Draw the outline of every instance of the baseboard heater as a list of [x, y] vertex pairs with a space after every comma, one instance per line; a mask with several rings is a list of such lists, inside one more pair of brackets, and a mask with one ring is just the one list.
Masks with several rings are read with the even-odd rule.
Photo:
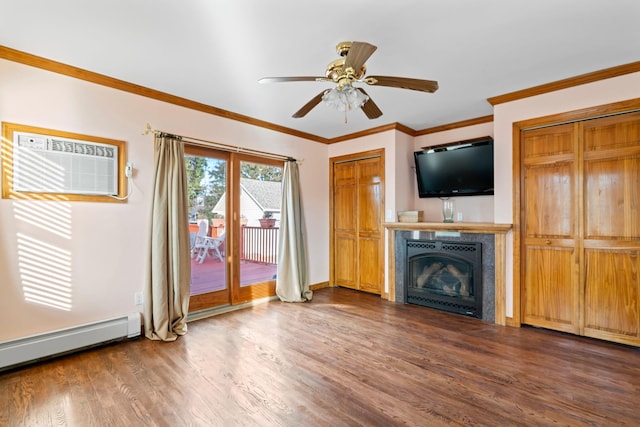
[[0, 342], [0, 371], [26, 364], [54, 356], [59, 355], [118, 340], [139, 336], [141, 332], [141, 313], [134, 313], [129, 315], [36, 335], [24, 338]]

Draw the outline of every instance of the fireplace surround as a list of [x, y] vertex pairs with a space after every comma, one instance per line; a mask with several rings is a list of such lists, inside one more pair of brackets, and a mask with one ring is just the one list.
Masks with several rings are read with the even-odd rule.
[[407, 262], [407, 252], [405, 246], [407, 240], [463, 242], [481, 243], [481, 273], [482, 293], [481, 314], [477, 312], [477, 317], [493, 323], [496, 321], [495, 308], [495, 235], [487, 233], [473, 233], [438, 231], [419, 231], [395, 230], [395, 300], [407, 304], [407, 287], [408, 287], [406, 270]]
[[464, 223], [420, 222], [414, 223], [389, 222], [382, 224], [389, 233], [388, 247], [389, 251], [389, 270], [387, 299], [406, 304], [405, 289], [405, 281], [406, 251], [404, 247], [404, 241], [408, 239], [429, 240], [441, 240], [467, 242], [480, 242], [482, 246], [482, 284], [483, 288], [482, 309], [482, 320], [502, 325], [506, 325], [511, 315], [508, 311], [506, 293], [507, 267], [506, 262], [507, 235], [511, 230], [511, 224], [484, 223]]

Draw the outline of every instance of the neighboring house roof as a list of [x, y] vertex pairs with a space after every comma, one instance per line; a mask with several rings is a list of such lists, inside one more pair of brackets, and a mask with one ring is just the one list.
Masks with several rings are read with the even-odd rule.
[[240, 178], [240, 184], [257, 203], [261, 207], [263, 211], [280, 212], [281, 196], [281, 183], [279, 182], [254, 180], [246, 178]]
[[[241, 191], [245, 191], [248, 196], [252, 198], [263, 211], [280, 212], [281, 196], [281, 182], [263, 181], [246, 178], [240, 178]], [[212, 210], [212, 212], [223, 214], [225, 213], [226, 195], [226, 191], [221, 197]]]
[[226, 203], [226, 192], [222, 194], [222, 195], [212, 210], [212, 212], [224, 215], [226, 211], [225, 207]]

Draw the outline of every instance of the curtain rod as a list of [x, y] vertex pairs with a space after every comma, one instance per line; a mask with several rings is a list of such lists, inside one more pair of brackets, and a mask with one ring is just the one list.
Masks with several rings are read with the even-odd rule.
[[147, 129], [143, 132], [143, 136], [151, 133], [156, 136], [173, 138], [180, 141], [208, 148], [217, 148], [225, 151], [251, 154], [278, 160], [302, 162], [292, 157], [267, 152], [258, 150], [243, 148], [239, 146], [233, 146], [212, 141], [196, 138], [173, 134], [162, 131], [152, 129], [150, 125], [147, 122]]

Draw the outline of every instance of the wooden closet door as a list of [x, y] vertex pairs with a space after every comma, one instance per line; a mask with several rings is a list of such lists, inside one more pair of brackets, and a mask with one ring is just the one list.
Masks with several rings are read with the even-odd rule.
[[640, 313], [638, 305], [640, 301], [640, 112], [592, 120], [584, 123], [584, 164], [585, 234], [584, 238], [585, 270], [584, 335], [636, 345], [640, 345]]
[[357, 197], [356, 162], [345, 162], [333, 165], [333, 195], [334, 199], [333, 212], [334, 254], [333, 258], [334, 266], [334, 281], [336, 285], [354, 289], [358, 288], [357, 272], [358, 268], [357, 243], [358, 236], [357, 223], [357, 214], [358, 210]]
[[357, 200], [358, 258], [359, 274], [358, 281], [358, 289], [380, 295], [381, 289], [383, 272], [382, 229], [381, 212], [382, 200], [381, 177], [381, 161], [380, 157], [356, 161], [357, 181]]
[[332, 259], [333, 267], [332, 284], [335, 285], [377, 294], [382, 292], [384, 272], [384, 252], [382, 222], [383, 190], [383, 160], [380, 155], [334, 163], [332, 171], [333, 179], [332, 185], [333, 199], [333, 249]]
[[522, 299], [523, 323], [573, 333], [579, 333], [579, 276], [579, 227], [575, 220], [579, 213], [578, 206], [577, 175], [579, 171], [575, 160], [579, 147], [576, 132], [577, 125], [570, 124], [525, 131], [521, 137], [522, 169], [522, 252], [523, 261], [522, 278]]

